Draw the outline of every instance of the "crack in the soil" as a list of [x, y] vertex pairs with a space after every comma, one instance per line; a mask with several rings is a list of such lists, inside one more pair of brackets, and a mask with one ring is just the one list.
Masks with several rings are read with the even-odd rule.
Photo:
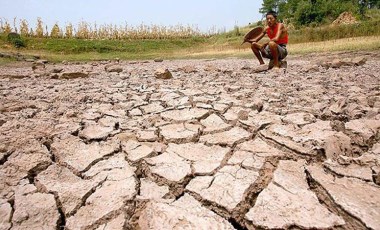
[[40, 173], [46, 170], [52, 163], [53, 162], [39, 162], [35, 167], [28, 171], [27, 176], [27, 178], [30, 184], [34, 184], [35, 182], [35, 177]]
[[5, 162], [7, 162], [9, 157], [13, 154], [11, 153], [13, 152], [9, 151], [5, 153], [3, 157], [3, 158], [0, 159], [0, 166], [5, 164]]
[[14, 198], [8, 201], [11, 206], [11, 212], [9, 220], [11, 226], [10, 229], [12, 229], [13, 225], [13, 221], [12, 221], [15, 210], [15, 202]]
[[306, 168], [305, 171], [307, 182], [311, 191], [316, 195], [320, 203], [325, 206], [328, 210], [334, 213], [334, 214], [343, 218], [346, 224], [341, 228], [343, 229], [367, 229], [364, 223], [356, 217], [344, 210], [339, 204], [335, 203], [334, 199], [331, 196], [326, 189], [313, 178], [310, 173]]
[[57, 192], [48, 192], [48, 194], [52, 194], [54, 197], [56, 204], [57, 209], [59, 214], [59, 219], [57, 221], [56, 226], [56, 230], [64, 230], [66, 226], [66, 217], [62, 209], [62, 204], [60, 200]]
[[271, 159], [267, 159], [265, 163], [259, 172], [259, 176], [255, 183], [248, 188], [244, 194], [243, 200], [233, 209], [232, 214], [233, 218], [239, 223], [241, 223], [241, 225], [247, 227], [252, 225], [245, 218], [245, 216], [249, 211], [252, 207], [254, 207], [257, 200], [258, 195], [266, 188], [272, 180], [275, 170], [276, 170], [280, 160], [279, 157], [272, 157]]
[[126, 203], [125, 208], [126, 221], [125, 222], [124, 229], [139, 229], [138, 226], [138, 221], [140, 217], [143, 210], [145, 210], [146, 207], [149, 201], [145, 200], [131, 200]]
[[[102, 157], [95, 160], [89, 164], [86, 168], [79, 172], [82, 175], [85, 173], [93, 167], [93, 166], [102, 161], [108, 160], [110, 158], [121, 152], [121, 145], [119, 142], [119, 145], [117, 149], [109, 154], [105, 155]], [[82, 177], [84, 176], [82, 176], [80, 176]]]
[[366, 182], [373, 182], [372, 180], [368, 180], [364, 178], [358, 177], [352, 175], [348, 175], [340, 174], [340, 173], [335, 171], [324, 165], [323, 168], [325, 171], [333, 175], [334, 175], [334, 177], [340, 178], [344, 178], [344, 177], [348, 178], [352, 178], [360, 180]]
[[174, 199], [176, 200], [183, 195], [185, 188], [195, 176], [195, 175], [191, 173], [191, 174], [185, 176], [182, 180], [178, 182], [170, 181], [167, 179], [159, 175], [152, 173], [148, 165], [145, 161], [143, 161], [139, 170], [142, 178], [148, 178], [150, 179], [158, 185], [161, 186], [168, 186], [169, 188], [169, 193], [165, 195], [166, 200], [167, 199]]
[[85, 194], [81, 199], [81, 203], [76, 206], [71, 212], [67, 214], [67, 217], [70, 217], [75, 215], [79, 210], [81, 208], [85, 206], [86, 206], [86, 202], [89, 197], [97, 191], [95, 190], [97, 190], [102, 187], [105, 182], [107, 181], [107, 176], [106, 178], [98, 183]]
[[324, 161], [326, 157], [323, 149], [317, 150], [313, 150], [317, 152], [316, 153], [315, 155], [311, 155], [300, 152], [299, 151], [279, 142], [274, 139], [270, 137], [267, 137], [260, 133], [258, 133], [258, 137], [260, 137], [260, 139], [264, 140], [269, 144], [282, 151], [285, 153], [287, 158], [290, 159], [297, 161], [297, 160], [302, 159], [306, 160], [308, 163], [317, 162], [322, 162]]

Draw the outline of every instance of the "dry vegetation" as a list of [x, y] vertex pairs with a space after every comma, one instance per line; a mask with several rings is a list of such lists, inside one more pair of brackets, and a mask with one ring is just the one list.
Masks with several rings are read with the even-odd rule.
[[69, 38], [92, 39], [165, 39], [180, 38], [201, 37], [208, 37], [217, 33], [217, 29], [212, 29], [207, 32], [201, 32], [198, 27], [181, 25], [171, 26], [149, 25], [141, 24], [138, 26], [131, 26], [126, 23], [124, 26], [119, 26], [111, 24], [105, 25], [92, 24], [84, 21], [80, 22], [76, 27], [71, 23], [66, 24], [64, 27], [60, 27], [56, 22], [50, 30], [47, 25], [44, 24], [41, 18], [37, 18], [36, 28], [32, 28], [29, 24], [29, 22], [24, 19], [17, 20], [15, 17], [12, 26], [9, 21], [0, 19], [0, 33], [4, 33], [7, 34], [11, 32], [16, 32], [22, 34], [20, 35], [25, 37], [48, 38], [64, 38], [71, 39]]

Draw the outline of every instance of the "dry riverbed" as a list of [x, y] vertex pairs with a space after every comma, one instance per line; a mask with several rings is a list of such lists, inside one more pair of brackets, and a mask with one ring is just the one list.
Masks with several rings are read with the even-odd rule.
[[[256, 61], [247, 59], [150, 61], [143, 62], [109, 61], [85, 63], [70, 63], [50, 64], [43, 61], [17, 63], [0, 67], [0, 230], [17, 229], [268, 229], [380, 229], [380, 56], [377, 51], [289, 57], [287, 70], [255, 73]], [[172, 74], [172, 79], [156, 79], [155, 72], [159, 68], [168, 69]]]

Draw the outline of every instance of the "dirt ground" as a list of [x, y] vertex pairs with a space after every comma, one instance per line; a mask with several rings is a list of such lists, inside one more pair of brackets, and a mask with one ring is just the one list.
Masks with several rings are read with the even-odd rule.
[[[0, 229], [238, 229], [380, 229], [380, 52], [345, 52], [339, 53], [289, 57], [287, 70], [256, 72], [258, 62], [252, 59], [133, 61], [111, 61], [50, 64], [43, 61], [13, 63], [0, 68]], [[155, 78], [156, 69], [168, 69], [173, 77], [169, 79]]]

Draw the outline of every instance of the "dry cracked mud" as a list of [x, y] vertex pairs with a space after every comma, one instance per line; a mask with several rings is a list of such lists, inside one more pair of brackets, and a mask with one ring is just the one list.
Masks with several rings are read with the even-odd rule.
[[[229, 229], [380, 229], [380, 54], [376, 52], [347, 52], [312, 56], [290, 56], [288, 62], [288, 68], [280, 72], [270, 71], [257, 73], [254, 59], [147, 61], [104, 61], [85, 63], [38, 64], [38, 68], [26, 63], [0, 67], [0, 230], [17, 229]], [[157, 68], [171, 71], [172, 78], [162, 79], [154, 77]]]

